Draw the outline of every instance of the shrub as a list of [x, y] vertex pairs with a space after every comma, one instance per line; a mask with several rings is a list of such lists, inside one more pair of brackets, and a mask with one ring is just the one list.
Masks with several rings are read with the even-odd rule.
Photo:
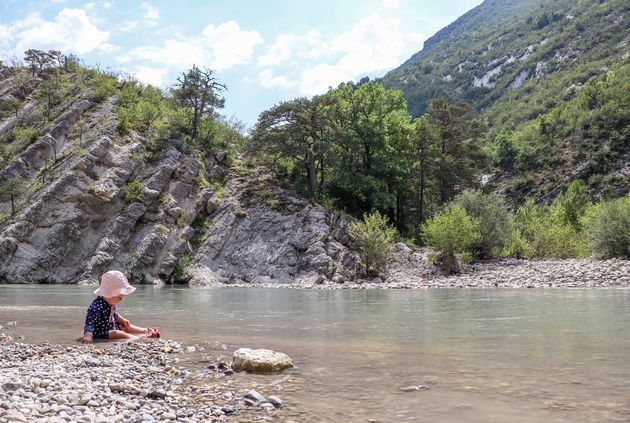
[[121, 135], [127, 135], [130, 131], [131, 126], [130, 119], [130, 114], [128, 110], [123, 108], [119, 108], [117, 113], [118, 115], [118, 119], [117, 132]]
[[133, 180], [128, 183], [125, 187], [123, 193], [123, 198], [125, 202], [130, 203], [137, 201], [141, 194], [142, 190], [142, 183], [138, 180]]
[[427, 221], [422, 227], [422, 233], [426, 244], [439, 250], [440, 254], [439, 258], [446, 273], [452, 273], [460, 271], [460, 266], [456, 254], [460, 254], [463, 260], [466, 260], [470, 255], [472, 245], [480, 239], [480, 233], [478, 221], [471, 218], [463, 207], [456, 204], [451, 204], [447, 209]]
[[115, 93], [116, 89], [115, 80], [111, 78], [101, 75], [97, 75], [95, 81], [95, 87], [93, 95], [93, 99], [96, 103], [100, 103], [104, 101], [108, 98]]
[[580, 180], [575, 180], [569, 184], [565, 193], [557, 200], [561, 208], [562, 218], [564, 222], [571, 225], [576, 229], [580, 229], [580, 220], [590, 202], [585, 185]]
[[25, 128], [17, 127], [13, 129], [13, 134], [15, 142], [27, 144], [29, 144], [34, 141], [38, 138], [40, 133], [37, 128], [27, 127]]
[[586, 250], [584, 239], [579, 231], [564, 220], [564, 210], [558, 200], [552, 207], [546, 207], [535, 204], [532, 200], [528, 200], [523, 206], [519, 207], [510, 223], [510, 231], [503, 251], [503, 255], [521, 258], [567, 258], [585, 255]]
[[499, 255], [506, 241], [508, 234], [508, 215], [507, 207], [502, 198], [495, 196], [481, 193], [481, 192], [468, 190], [462, 193], [456, 198], [455, 203], [464, 208], [469, 216], [478, 221], [480, 237], [472, 246], [472, 254], [477, 258], [482, 259], [494, 257]]
[[387, 217], [381, 215], [378, 211], [371, 214], [364, 214], [363, 221], [353, 222], [350, 223], [348, 233], [355, 240], [360, 255], [367, 272], [379, 273], [386, 271], [387, 263], [391, 256], [396, 233], [396, 229], [390, 226]]
[[185, 282], [185, 272], [187, 269], [193, 262], [194, 257], [191, 253], [187, 253], [182, 255], [178, 263], [173, 271], [171, 275], [175, 282]]
[[626, 258], [630, 258], [630, 193], [625, 197], [621, 198], [599, 203], [590, 207], [587, 211], [582, 221], [591, 252], [597, 256], [603, 258], [619, 257]]

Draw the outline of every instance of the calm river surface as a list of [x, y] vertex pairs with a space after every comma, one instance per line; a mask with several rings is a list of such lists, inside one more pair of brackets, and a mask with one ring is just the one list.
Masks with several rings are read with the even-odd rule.
[[[237, 347], [268, 348], [288, 353], [298, 367], [290, 374], [289, 388], [281, 395], [287, 406], [277, 421], [340, 422], [579, 422], [630, 421], [630, 290], [529, 289], [388, 291], [368, 290], [305, 291], [286, 289], [250, 289], [228, 288], [202, 289], [141, 287], [118, 307], [120, 312], [136, 324], [159, 326], [163, 336], [193, 344], [214, 340], [229, 344], [230, 352]], [[25, 342], [73, 343], [81, 335], [85, 311], [92, 298], [93, 287], [67, 286], [5, 286], [0, 286], [0, 324], [17, 321], [12, 333], [26, 336]], [[429, 391], [404, 392], [401, 388], [427, 384]]]

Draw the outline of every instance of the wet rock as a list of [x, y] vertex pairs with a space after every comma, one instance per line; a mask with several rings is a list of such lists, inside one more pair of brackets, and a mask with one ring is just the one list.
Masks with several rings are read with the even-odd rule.
[[401, 391], [405, 392], [424, 391], [431, 389], [428, 386], [424, 385], [411, 385], [413, 386], [408, 386], [400, 388]]
[[283, 353], [273, 351], [264, 349], [256, 349], [240, 348], [234, 352], [233, 356], [232, 367], [233, 371], [244, 371], [254, 373], [272, 373], [295, 367], [290, 357]]
[[272, 404], [275, 408], [281, 408], [283, 405], [283, 401], [278, 397], [273, 395], [268, 397], [267, 398], [268, 402]]
[[265, 397], [255, 390], [251, 390], [246, 394], [245, 393], [244, 398], [253, 400], [257, 402], [267, 402], [267, 400]]

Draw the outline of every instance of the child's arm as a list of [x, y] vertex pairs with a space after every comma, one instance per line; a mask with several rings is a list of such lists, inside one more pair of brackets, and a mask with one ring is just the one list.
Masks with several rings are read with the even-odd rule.
[[85, 324], [84, 329], [84, 336], [82, 340], [83, 343], [86, 344], [92, 343], [93, 333], [96, 320], [97, 311], [94, 305], [91, 305], [88, 309], [86, 316]]
[[130, 323], [130, 321], [126, 319], [119, 314], [118, 313], [116, 320], [123, 329], [129, 327]]

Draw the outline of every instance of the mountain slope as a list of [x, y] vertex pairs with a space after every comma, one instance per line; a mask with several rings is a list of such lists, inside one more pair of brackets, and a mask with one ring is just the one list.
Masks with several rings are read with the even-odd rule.
[[[609, 154], [610, 133], [601, 130], [593, 131], [591, 126], [600, 124], [592, 119], [581, 119], [582, 128], [571, 124], [568, 118], [550, 132], [543, 121], [553, 120], [567, 109], [573, 109], [579, 114], [594, 114], [612, 105], [603, 103], [577, 109], [581, 89], [591, 80], [590, 85], [605, 84], [610, 70], [615, 68], [619, 95], [612, 104], [621, 109], [627, 100], [624, 89], [628, 77], [625, 68], [630, 62], [630, 2], [620, 0], [578, 1], [558, 0], [487, 0], [427, 40], [423, 49], [398, 68], [385, 75], [382, 81], [387, 88], [402, 89], [412, 115], [418, 116], [424, 113], [431, 99], [442, 95], [454, 101], [464, 100], [472, 104], [489, 124], [487, 149], [493, 156], [496, 167], [495, 188], [519, 201], [530, 195], [544, 201], [557, 195], [568, 181], [579, 177], [588, 184], [593, 197], [620, 195], [630, 190], [626, 165], [629, 160], [628, 118], [623, 114], [606, 125], [618, 129], [613, 154]], [[515, 159], [508, 164], [500, 158], [498, 140], [502, 136], [503, 147], [511, 149]], [[541, 148], [535, 138], [546, 139], [553, 144], [550, 148]], [[574, 160], [564, 160], [566, 156], [579, 151], [581, 156]], [[587, 166], [591, 160], [604, 161], [603, 166]], [[582, 172], [587, 167], [596, 172]]]

